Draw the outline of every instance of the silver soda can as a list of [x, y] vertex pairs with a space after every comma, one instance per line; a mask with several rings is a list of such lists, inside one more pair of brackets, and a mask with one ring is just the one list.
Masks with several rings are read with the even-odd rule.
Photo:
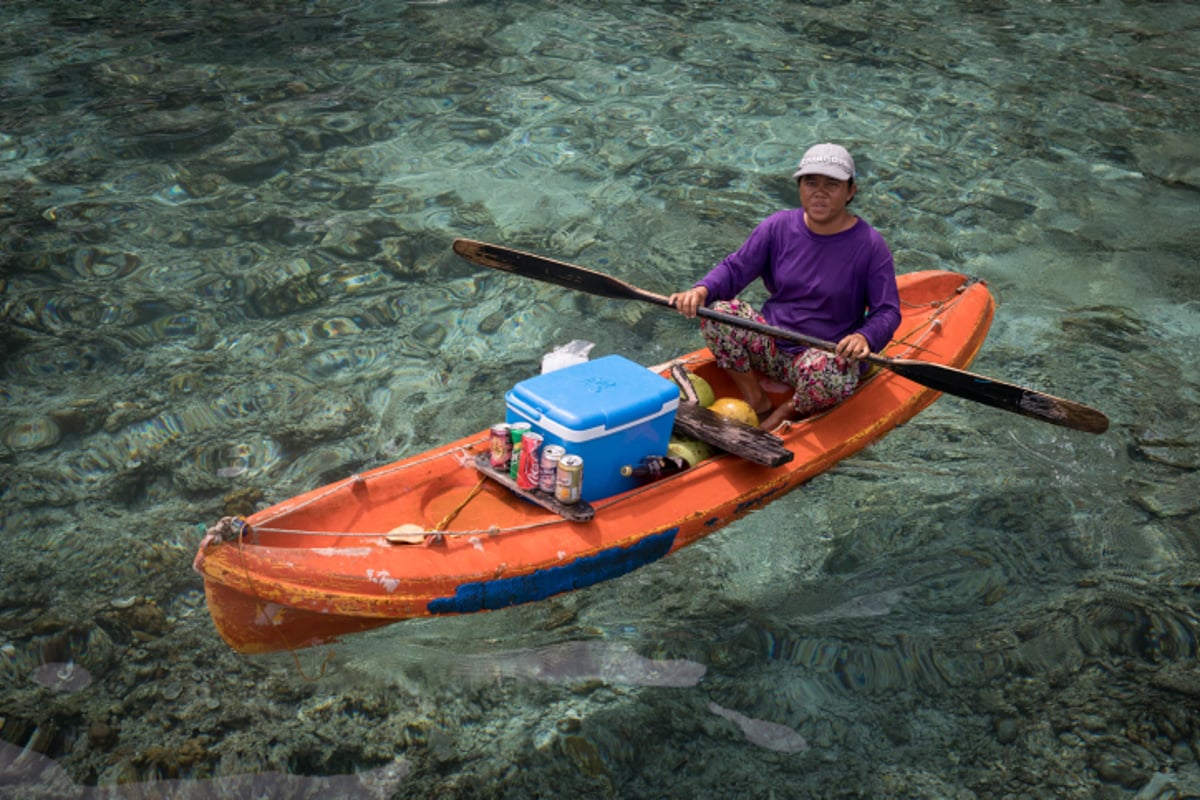
[[581, 498], [583, 471], [583, 458], [577, 455], [564, 455], [559, 462], [556, 475], [555, 499], [564, 504], [573, 504], [579, 502]]
[[539, 490], [553, 495], [557, 476], [558, 463], [565, 454], [565, 450], [562, 446], [550, 444], [543, 447], [540, 464]]

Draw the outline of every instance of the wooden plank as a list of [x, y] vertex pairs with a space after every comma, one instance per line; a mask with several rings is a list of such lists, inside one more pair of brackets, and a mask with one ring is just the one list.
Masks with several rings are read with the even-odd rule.
[[581, 500], [573, 504], [563, 504], [551, 494], [537, 489], [523, 489], [518, 486], [515, 479], [511, 478], [507, 471], [498, 471], [491, 466], [489, 452], [477, 455], [474, 464], [475, 468], [485, 475], [503, 485], [518, 495], [571, 521], [584, 522], [592, 520], [596, 511], [589, 503]]
[[699, 405], [681, 402], [676, 412], [675, 427], [680, 434], [701, 440], [724, 451], [758, 464], [773, 467], [780, 466], [793, 460], [794, 454], [784, 446], [780, 438], [760, 428], [727, 418]]

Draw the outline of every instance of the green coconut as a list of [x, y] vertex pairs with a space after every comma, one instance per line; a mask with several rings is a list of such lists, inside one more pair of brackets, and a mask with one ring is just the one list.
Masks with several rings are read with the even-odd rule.
[[668, 444], [667, 455], [682, 458], [692, 467], [713, 455], [713, 450], [707, 443], [687, 437], [673, 436]]
[[[698, 397], [698, 402], [701, 407], [708, 407], [716, 400], [715, 393], [710, 384], [702, 377], [692, 372], [688, 372], [688, 377], [692, 384]], [[680, 394], [681, 398], [687, 398], [682, 388]]]

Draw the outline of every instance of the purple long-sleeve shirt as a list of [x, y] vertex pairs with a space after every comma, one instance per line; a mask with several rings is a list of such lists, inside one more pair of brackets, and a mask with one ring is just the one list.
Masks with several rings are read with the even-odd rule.
[[[760, 310], [767, 323], [834, 342], [855, 331], [864, 334], [873, 353], [884, 349], [901, 320], [893, 257], [882, 236], [861, 218], [848, 230], [832, 235], [816, 235], [805, 225], [803, 209], [790, 209], [774, 213], [756, 227], [744, 244], [694, 285], [708, 288], [706, 303], [733, 299], [757, 278], [761, 278], [770, 295]], [[804, 346], [778, 339], [779, 348], [798, 353]]]

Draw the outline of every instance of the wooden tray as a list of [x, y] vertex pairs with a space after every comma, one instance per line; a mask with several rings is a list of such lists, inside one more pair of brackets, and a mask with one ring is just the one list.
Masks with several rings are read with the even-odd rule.
[[585, 522], [593, 519], [596, 510], [589, 503], [581, 500], [573, 504], [565, 504], [559, 501], [552, 495], [539, 489], [520, 489], [515, 480], [509, 476], [509, 472], [496, 470], [490, 465], [490, 453], [483, 453], [476, 456], [474, 466], [480, 472], [506, 487], [523, 498], [572, 521]]

